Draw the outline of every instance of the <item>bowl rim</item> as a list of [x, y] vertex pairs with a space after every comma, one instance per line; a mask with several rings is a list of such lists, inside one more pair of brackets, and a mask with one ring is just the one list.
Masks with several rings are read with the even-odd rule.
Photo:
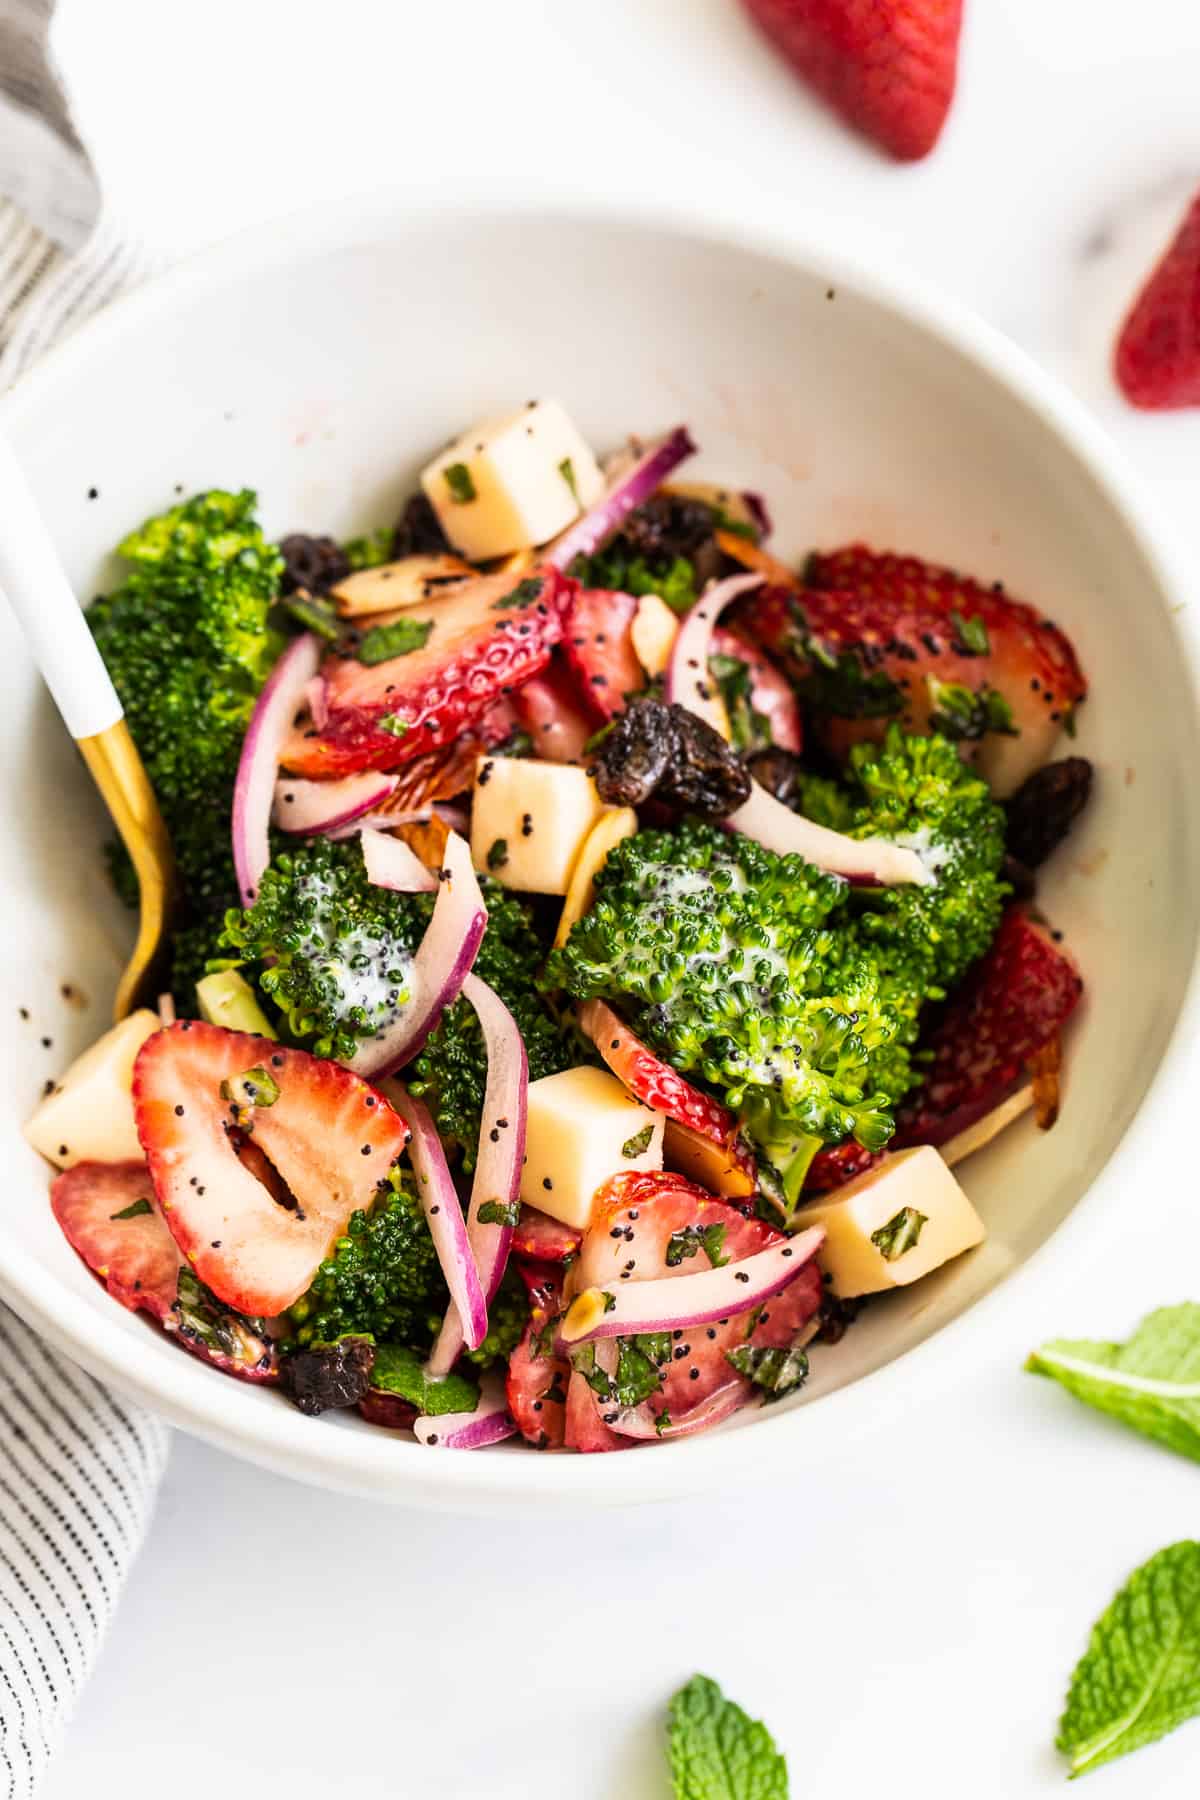
[[[319, 1485], [402, 1504], [482, 1508], [530, 1498], [545, 1506], [615, 1505], [682, 1496], [779, 1471], [857, 1440], [875, 1417], [891, 1418], [919, 1392], [927, 1400], [968, 1377], [1001, 1316], [1046, 1287], [1067, 1260], [1098, 1254], [1119, 1217], [1122, 1178], [1178, 1116], [1187, 1072], [1187, 1046], [1200, 1020], [1200, 957], [1193, 957], [1173, 1031], [1140, 1105], [1108, 1160], [1065, 1218], [1014, 1273], [914, 1347], [846, 1387], [735, 1429], [675, 1441], [667, 1455], [623, 1459], [505, 1455], [418, 1457], [382, 1432], [319, 1429], [292, 1409], [266, 1406], [243, 1383], [217, 1383], [194, 1358], [161, 1359], [149, 1379], [129, 1363], [130, 1336], [117, 1312], [71, 1306], [71, 1295], [33, 1253], [0, 1240], [0, 1295], [31, 1325], [90, 1371], [175, 1424], [254, 1462]], [[487, 191], [455, 192], [390, 187], [294, 212], [195, 252], [83, 323], [25, 374], [0, 401], [0, 428], [20, 438], [22, 424], [57, 399], [77, 368], [136, 334], [142, 321], [169, 313], [178, 298], [194, 298], [303, 257], [397, 236], [434, 223], [459, 233], [472, 215], [492, 223], [589, 224], [687, 239], [714, 253], [747, 252], [778, 261], [866, 299], [965, 359], [1012, 396], [1074, 456], [1129, 535], [1150, 572], [1191, 689], [1193, 713], [1200, 721], [1200, 657], [1169, 602], [1191, 592], [1188, 566], [1141, 479], [1087, 407], [1018, 346], [963, 305], [848, 237], [844, 226], [812, 212], [781, 225], [720, 214], [688, 197], [668, 204], [645, 196], [570, 199], [553, 190], [516, 200]]]

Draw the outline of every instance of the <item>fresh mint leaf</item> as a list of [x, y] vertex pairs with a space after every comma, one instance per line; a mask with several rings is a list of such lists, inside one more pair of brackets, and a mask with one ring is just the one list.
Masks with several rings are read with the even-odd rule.
[[492, 610], [502, 610], [516, 608], [524, 608], [535, 603], [541, 596], [544, 586], [544, 577], [527, 577], [516, 584], [509, 592], [492, 603]]
[[695, 1256], [699, 1250], [703, 1250], [713, 1268], [721, 1267], [730, 1260], [723, 1250], [726, 1228], [724, 1224], [718, 1222], [705, 1227], [692, 1224], [678, 1229], [669, 1237], [665, 1253], [665, 1261], [668, 1267], [678, 1267], [686, 1259]]
[[477, 490], [469, 468], [465, 463], [455, 463], [447, 466], [443, 471], [447, 486], [454, 502], [461, 504], [472, 502], [477, 498]]
[[281, 598], [281, 604], [288, 613], [307, 629], [334, 643], [341, 637], [343, 630], [343, 621], [331, 601], [298, 591]]
[[386, 564], [392, 560], [395, 534], [393, 527], [385, 527], [345, 542], [342, 548], [353, 572]]
[[444, 1377], [430, 1377], [425, 1368], [423, 1358], [410, 1348], [381, 1343], [377, 1348], [371, 1379], [371, 1387], [399, 1396], [413, 1404], [426, 1416], [473, 1411], [478, 1404], [479, 1392], [474, 1383], [454, 1372]]
[[406, 735], [410, 728], [410, 722], [393, 713], [389, 713], [380, 717], [376, 722], [379, 729], [390, 735], [398, 738]]
[[930, 675], [927, 680], [931, 705], [929, 728], [954, 741], [977, 741], [989, 733], [1013, 736], [1019, 735], [1009, 702], [997, 691], [986, 684], [976, 691], [961, 683], [944, 682]]
[[508, 847], [507, 840], [500, 836], [493, 841], [486, 854], [487, 869], [493, 873], [507, 864], [508, 860]]
[[884, 1259], [890, 1262], [897, 1260], [908, 1251], [917, 1245], [922, 1229], [928, 1221], [928, 1217], [912, 1207], [904, 1207], [882, 1226], [870, 1234], [871, 1241], [880, 1251]]
[[479, 1223], [490, 1224], [516, 1228], [519, 1216], [519, 1204], [515, 1201], [506, 1203], [499, 1200], [490, 1200], [483, 1203], [479, 1208], [476, 1216]]
[[1073, 1673], [1056, 1745], [1068, 1759], [1072, 1778], [1163, 1737], [1200, 1712], [1200, 1541], [1184, 1540], [1161, 1551], [1132, 1573], [1092, 1630], [1088, 1647]]
[[1193, 1460], [1200, 1461], [1200, 1304], [1189, 1302], [1156, 1310], [1143, 1320], [1127, 1343], [1080, 1340], [1053, 1340], [1034, 1352], [1026, 1363], [1027, 1370], [1054, 1378], [1080, 1400]]
[[582, 506], [578, 489], [573, 463], [570, 457], [565, 457], [558, 465], [558, 471], [566, 484], [577, 506]]
[[744, 1344], [726, 1353], [726, 1359], [737, 1371], [747, 1377], [763, 1391], [764, 1402], [769, 1403], [799, 1389], [809, 1374], [808, 1357], [803, 1349]]
[[786, 1764], [763, 1723], [751, 1719], [738, 1705], [724, 1696], [716, 1681], [697, 1674], [671, 1699], [668, 1717], [668, 1757], [676, 1800], [788, 1800], [789, 1791]]
[[433, 629], [433, 619], [416, 619], [406, 616], [390, 624], [375, 626], [364, 633], [357, 646], [356, 655], [358, 661], [367, 666], [375, 666], [391, 659], [412, 653], [425, 645]]
[[150, 1215], [153, 1211], [152, 1203], [146, 1198], [136, 1199], [127, 1207], [109, 1216], [112, 1221], [126, 1221], [141, 1216]]
[[959, 638], [961, 647], [965, 653], [973, 655], [986, 655], [990, 653], [990, 640], [986, 624], [982, 616], [977, 615], [967, 618], [955, 610], [950, 616]]
[[653, 1136], [654, 1124], [649, 1124], [625, 1141], [621, 1151], [622, 1157], [628, 1159], [635, 1159], [642, 1155], [649, 1147]]

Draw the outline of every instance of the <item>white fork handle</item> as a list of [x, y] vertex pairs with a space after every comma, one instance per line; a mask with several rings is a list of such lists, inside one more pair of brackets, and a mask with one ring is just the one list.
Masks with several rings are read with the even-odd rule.
[[89, 738], [111, 727], [123, 716], [120, 702], [30, 488], [8, 442], [0, 436], [0, 586], [25, 633], [34, 658], [69, 731], [74, 739]]

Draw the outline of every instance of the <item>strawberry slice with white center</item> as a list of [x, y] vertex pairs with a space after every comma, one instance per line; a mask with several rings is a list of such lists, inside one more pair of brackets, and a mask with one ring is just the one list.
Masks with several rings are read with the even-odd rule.
[[531, 1315], [519, 1342], [510, 1356], [506, 1379], [506, 1395], [510, 1413], [525, 1439], [539, 1449], [561, 1448], [564, 1442], [567, 1392], [571, 1371], [568, 1362], [554, 1352], [552, 1324], [562, 1312], [562, 1269], [544, 1264], [521, 1263], [517, 1265], [527, 1288]]
[[583, 1232], [566, 1225], [535, 1208], [523, 1204], [511, 1244], [511, 1253], [537, 1262], [566, 1263], [578, 1254]]
[[1052, 620], [1002, 590], [918, 559], [854, 545], [809, 559], [804, 584], [768, 585], [750, 596], [739, 611], [743, 628], [783, 663], [834, 750], [842, 753], [855, 741], [881, 738], [891, 719], [916, 732], [938, 730], [960, 742], [999, 794], [1009, 793], [1051, 756], [1056, 740], [1087, 693], [1087, 683], [1070, 642]]
[[610, 1069], [638, 1100], [723, 1147], [734, 1143], [739, 1128], [736, 1116], [715, 1099], [699, 1090], [659, 1057], [619, 1019], [618, 1015], [603, 1001], [591, 999], [579, 1007], [579, 1028], [589, 1037]]
[[281, 749], [281, 763], [292, 772], [319, 779], [367, 768], [392, 768], [453, 742], [469, 727], [475, 726], [496, 701], [544, 667], [562, 631], [561, 607], [575, 584], [549, 566], [518, 576], [507, 572], [460, 584], [440, 597], [379, 618], [348, 647], [332, 651], [321, 668], [327, 714], [320, 729], [302, 718]]
[[511, 706], [521, 726], [531, 739], [533, 755], [560, 764], [582, 761], [585, 746], [594, 732], [594, 722], [579, 704], [576, 684], [567, 667], [557, 660], [557, 650], [545, 670], [522, 684], [511, 696]]
[[[593, 1286], [613, 1288], [624, 1282], [679, 1277], [742, 1260], [785, 1240], [784, 1235], [763, 1221], [747, 1217], [685, 1179], [669, 1173], [626, 1173], [615, 1176], [597, 1196], [592, 1222], [567, 1283], [572, 1292]], [[751, 1383], [729, 1360], [729, 1354], [745, 1347], [790, 1347], [817, 1313], [823, 1295], [819, 1268], [810, 1260], [787, 1287], [761, 1307], [751, 1307], [719, 1321], [673, 1332], [660, 1388], [635, 1411], [650, 1425], [665, 1414], [675, 1426], [718, 1394], [728, 1394], [736, 1406], [753, 1395]], [[571, 1383], [583, 1382], [595, 1404], [596, 1426], [610, 1437], [621, 1420], [620, 1407], [594, 1392], [577, 1370]], [[574, 1416], [568, 1407], [568, 1443], [574, 1422], [577, 1436], [583, 1411], [581, 1396]], [[617, 1447], [598, 1441], [591, 1448]]]
[[[133, 1093], [136, 1123], [160, 1205], [175, 1240], [202, 1282], [229, 1306], [243, 1313], [269, 1317], [283, 1312], [306, 1291], [320, 1263], [354, 1211], [368, 1207], [408, 1138], [407, 1128], [377, 1090], [339, 1065], [259, 1037], [185, 1020], [158, 1032], [145, 1043], [134, 1066]], [[293, 1204], [282, 1204], [240, 1159], [235, 1145], [244, 1131], [278, 1175]]]
[[638, 610], [638, 600], [624, 592], [593, 589], [578, 589], [567, 603], [563, 621], [563, 652], [576, 678], [581, 697], [596, 719], [604, 722], [624, 710], [628, 697], [644, 689], [648, 680], [635, 651], [631, 629]]
[[272, 1342], [254, 1324], [212, 1305], [196, 1286], [189, 1292], [186, 1263], [163, 1218], [146, 1163], [133, 1161], [114, 1164], [83, 1162], [58, 1176], [51, 1188], [51, 1206], [63, 1233], [88, 1267], [105, 1282], [108, 1292], [129, 1310], [144, 1310], [192, 1353], [239, 1378], [259, 1382], [277, 1379], [277, 1356]]

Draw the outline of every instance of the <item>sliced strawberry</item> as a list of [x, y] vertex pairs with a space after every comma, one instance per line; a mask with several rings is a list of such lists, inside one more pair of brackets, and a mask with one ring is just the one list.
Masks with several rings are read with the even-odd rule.
[[1200, 194], [1192, 202], [1175, 237], [1142, 290], [1122, 327], [1115, 353], [1115, 376], [1127, 400], [1143, 409], [1160, 410], [1200, 405]]
[[[134, 1066], [133, 1097], [139, 1138], [147, 1154], [156, 1193], [173, 1236], [203, 1283], [235, 1311], [269, 1317], [283, 1312], [307, 1289], [317, 1268], [355, 1210], [367, 1206], [406, 1142], [408, 1131], [380, 1093], [341, 1066], [258, 1037], [184, 1019], [147, 1039]], [[246, 1133], [278, 1173], [295, 1203], [282, 1206], [238, 1157], [230, 1128]], [[222, 1095], [221, 1086], [258, 1070], [264, 1070], [276, 1095], [261, 1081], [255, 1083], [264, 1097], [251, 1111]]]
[[520, 1272], [525, 1281], [530, 1301], [530, 1317], [520, 1341], [510, 1356], [505, 1386], [509, 1410], [524, 1437], [538, 1449], [561, 1448], [564, 1442], [568, 1383], [571, 1373], [568, 1362], [554, 1354], [552, 1323], [562, 1311], [562, 1271], [549, 1265], [520, 1264]]
[[752, 710], [766, 718], [772, 745], [798, 754], [804, 745], [800, 711], [794, 690], [784, 674], [770, 661], [759, 646], [740, 633], [718, 626], [713, 632], [711, 648], [714, 654], [740, 660], [748, 666], [751, 686], [750, 703]]
[[636, 1098], [725, 1148], [735, 1144], [739, 1121], [720, 1103], [698, 1089], [667, 1064], [660, 1060], [619, 1018], [605, 1002], [592, 999], [579, 1008], [579, 1026], [592, 1041], [606, 1063]]
[[[759, 1219], [749, 1218], [679, 1176], [629, 1173], [615, 1176], [597, 1196], [593, 1217], [570, 1285], [578, 1287], [688, 1275], [711, 1267], [710, 1246], [718, 1258], [737, 1262], [783, 1240], [783, 1234]], [[789, 1346], [817, 1312], [823, 1294], [819, 1270], [814, 1262], [805, 1265], [795, 1281], [760, 1309], [748, 1308], [712, 1325], [673, 1333], [672, 1353], [659, 1390], [646, 1404], [654, 1417], [666, 1411], [674, 1421], [738, 1380], [727, 1353], [746, 1344], [780, 1347]], [[600, 1402], [598, 1423], [607, 1430], [612, 1409]]]
[[845, 1184], [867, 1170], [880, 1160], [880, 1154], [866, 1149], [852, 1139], [843, 1143], [821, 1149], [813, 1159], [804, 1183], [804, 1195], [830, 1191]]
[[111, 1163], [83, 1162], [57, 1176], [51, 1188], [51, 1208], [65, 1236], [89, 1268], [104, 1281], [110, 1293], [130, 1310], [145, 1310], [164, 1324], [176, 1297], [179, 1268], [183, 1260], [159, 1210], [148, 1168], [142, 1162]]
[[180, 1274], [188, 1267], [162, 1216], [147, 1166], [139, 1162], [108, 1164], [84, 1162], [57, 1176], [51, 1190], [51, 1207], [65, 1236], [90, 1269], [104, 1280], [109, 1293], [130, 1310], [145, 1310], [189, 1351], [238, 1378], [259, 1382], [276, 1380], [279, 1366], [273, 1344], [251, 1323], [210, 1304], [200, 1292], [180, 1291]]
[[945, 123], [955, 88], [963, 0], [743, 0], [748, 12], [791, 66], [845, 120], [900, 160], [921, 159], [933, 148]]
[[632, 644], [631, 627], [638, 610], [638, 601], [626, 593], [595, 589], [577, 589], [565, 607], [563, 622], [563, 650], [587, 706], [598, 720], [607, 720], [624, 709], [628, 696], [643, 690], [648, 680]]
[[280, 751], [284, 766], [299, 774], [319, 778], [371, 767], [392, 768], [451, 743], [477, 722], [495, 701], [543, 668], [562, 632], [561, 608], [575, 585], [556, 569], [540, 567], [525, 575], [487, 575], [449, 591], [438, 600], [406, 608], [396, 619], [431, 627], [423, 646], [370, 665], [342, 652], [332, 652], [322, 667], [328, 715], [321, 729], [301, 721]]
[[568, 1384], [564, 1429], [565, 1447], [587, 1454], [626, 1450], [634, 1447], [634, 1440], [617, 1434], [604, 1424], [601, 1415], [601, 1402], [581, 1373], [571, 1371]]
[[512, 1254], [540, 1262], [557, 1263], [566, 1262], [578, 1254], [583, 1232], [565, 1225], [534, 1208], [523, 1205], [511, 1244]]
[[1059, 733], [1087, 692], [1087, 683], [1068, 638], [1034, 608], [957, 573], [913, 558], [856, 545], [809, 559], [805, 586], [768, 587], [749, 597], [742, 615], [744, 627], [786, 666], [811, 710], [822, 719], [830, 746], [839, 753], [860, 739], [881, 739], [891, 718], [917, 733], [937, 729], [961, 740], [997, 791], [1007, 794], [1049, 759]]
[[577, 685], [568, 668], [558, 660], [560, 652], [556, 651], [544, 671], [525, 682], [512, 694], [511, 703], [518, 722], [531, 739], [533, 754], [541, 759], [561, 763], [577, 762], [581, 759], [585, 745], [593, 733], [594, 725], [579, 703]]
[[390, 1429], [410, 1429], [418, 1414], [416, 1407], [398, 1395], [378, 1390], [369, 1390], [357, 1403], [360, 1414], [370, 1424]]
[[1022, 908], [1008, 908], [994, 942], [946, 1004], [933, 1030], [922, 1042], [933, 1054], [926, 1079], [898, 1114], [895, 1146], [945, 1142], [993, 1109], [1021, 1077], [1027, 1065], [1060, 1030], [1081, 998], [1083, 983], [1076, 966], [1045, 930], [1033, 922]]

